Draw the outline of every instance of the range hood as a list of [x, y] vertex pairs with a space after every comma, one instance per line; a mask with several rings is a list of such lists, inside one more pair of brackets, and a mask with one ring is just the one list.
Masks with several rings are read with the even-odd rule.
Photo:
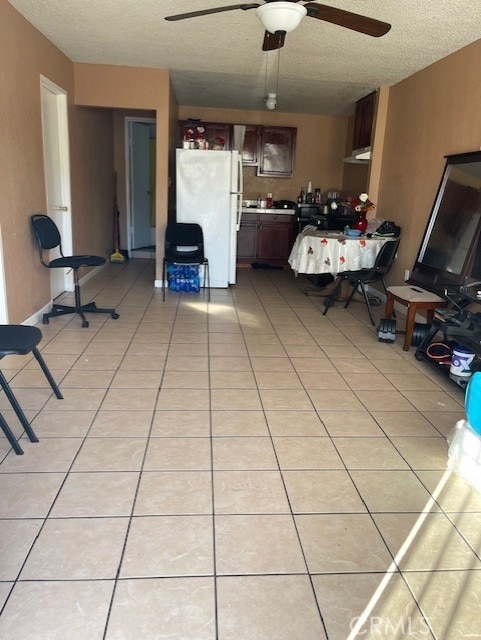
[[351, 156], [344, 158], [344, 162], [348, 163], [367, 164], [371, 159], [371, 147], [358, 148], [360, 149], [353, 150]]

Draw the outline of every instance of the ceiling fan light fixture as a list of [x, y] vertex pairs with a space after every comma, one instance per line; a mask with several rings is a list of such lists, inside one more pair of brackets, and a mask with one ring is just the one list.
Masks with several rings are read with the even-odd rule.
[[256, 10], [257, 16], [266, 30], [273, 34], [278, 31], [282, 31], [287, 33], [292, 31], [298, 27], [302, 19], [307, 13], [306, 7], [292, 2], [277, 1], [279, 2], [272, 2], [259, 6]]
[[277, 106], [277, 94], [275, 93], [268, 93], [266, 98], [264, 100], [267, 109], [270, 110], [275, 110]]

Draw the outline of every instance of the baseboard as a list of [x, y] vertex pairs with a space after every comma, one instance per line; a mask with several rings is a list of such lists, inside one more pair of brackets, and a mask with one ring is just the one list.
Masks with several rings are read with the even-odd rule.
[[[44, 313], [48, 313], [52, 308], [54, 303], [52, 298], [47, 304], [24, 321], [20, 324], [25, 325], [33, 325], [38, 323], [42, 323]], [[96, 267], [87, 273], [84, 277], [79, 280], [80, 285], [84, 284], [105, 267], [108, 263]], [[66, 290], [70, 293], [74, 291], [74, 289]]]
[[[103, 269], [110, 263], [108, 262], [104, 264], [99, 266], [92, 269], [81, 278], [80, 277], [79, 281], [80, 287], [84, 284], [98, 273]], [[74, 290], [73, 288], [72, 291]]]
[[30, 325], [41, 324], [43, 320], [43, 314], [48, 313], [51, 309], [53, 304], [53, 300], [50, 300], [50, 302], [46, 304], [43, 308], [36, 312], [31, 316], [20, 324], [24, 325]]

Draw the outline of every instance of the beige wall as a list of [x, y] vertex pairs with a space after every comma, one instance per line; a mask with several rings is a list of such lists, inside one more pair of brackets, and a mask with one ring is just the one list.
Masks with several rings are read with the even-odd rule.
[[260, 193], [263, 197], [269, 192], [273, 193], [274, 200], [287, 199], [296, 201], [301, 187], [306, 187], [311, 180], [313, 188], [319, 187], [324, 192], [341, 189], [343, 178], [344, 165], [342, 161], [346, 145], [348, 118], [344, 117], [304, 115], [275, 112], [266, 110], [256, 111], [230, 110], [180, 106], [179, 111], [179, 119], [198, 118], [207, 122], [220, 122], [238, 124], [248, 124], [297, 127], [297, 136], [294, 174], [291, 179], [273, 178], [257, 178], [254, 167], [246, 167], [244, 173], [244, 191], [245, 199], [255, 199]]
[[[40, 75], [45, 76], [68, 93], [71, 160], [73, 236], [74, 250], [79, 253], [92, 251], [92, 241], [104, 255], [113, 233], [102, 218], [111, 191], [111, 177], [108, 184], [99, 186], [99, 179], [112, 173], [112, 144], [109, 112], [97, 113], [87, 110], [81, 111], [73, 105], [73, 64], [5, 0], [0, 0], [0, 74], [3, 89], [0, 93], [0, 111], [2, 122], [2, 134], [0, 138], [0, 222], [2, 231], [9, 321], [13, 323], [22, 322], [50, 301], [50, 272], [40, 265], [29, 225], [29, 218], [34, 212], [46, 212], [40, 94]], [[97, 177], [85, 171], [85, 167], [93, 163], [98, 173]], [[108, 220], [110, 225], [112, 217], [109, 209]]]
[[[113, 163], [113, 119], [111, 110], [73, 107], [69, 115], [70, 132], [72, 190], [72, 199], [75, 205], [72, 212], [72, 230], [74, 241], [74, 252], [79, 253], [87, 253], [108, 257], [113, 251], [113, 198], [114, 186]], [[95, 141], [94, 147], [91, 141]]]
[[[40, 267], [29, 227], [29, 215], [46, 209], [40, 100], [40, 73], [67, 91], [69, 104], [74, 251], [108, 253], [112, 244], [112, 219], [113, 171], [122, 152], [113, 141], [120, 120], [113, 122], [112, 109], [152, 110], [157, 116], [157, 181], [156, 204], [157, 238], [157, 279], [160, 272], [164, 229], [174, 196], [168, 178], [173, 176], [173, 153], [176, 145], [177, 119], [193, 117], [216, 121], [295, 126], [298, 130], [295, 177], [289, 180], [259, 179], [252, 175], [247, 177], [246, 197], [272, 191], [275, 198], [295, 199], [300, 188], [310, 180], [325, 191], [351, 183], [355, 189], [363, 178], [347, 176], [342, 160], [345, 152], [348, 133], [348, 119], [261, 111], [256, 112], [178, 107], [167, 70], [80, 64], [73, 64], [4, 0], [0, 0], [0, 70], [2, 81], [0, 108], [3, 124], [0, 145], [0, 221], [3, 240], [9, 316], [10, 322], [22, 322], [50, 300], [49, 271]], [[389, 278], [391, 283], [400, 283], [405, 269], [412, 267], [442, 173], [445, 155], [478, 149], [481, 145], [481, 77], [479, 73], [481, 45], [478, 41], [389, 89], [385, 96], [383, 141], [373, 186], [378, 195], [376, 215], [397, 221], [403, 228], [399, 257]]]
[[398, 259], [389, 278], [390, 283], [400, 284], [403, 280], [404, 270], [412, 268], [431, 210], [445, 162], [444, 155], [478, 150], [481, 145], [481, 79], [480, 72], [481, 44], [480, 40], [390, 88], [379, 189], [378, 216], [394, 220], [403, 227]]
[[161, 275], [163, 252], [163, 238], [168, 215], [169, 189], [169, 162], [172, 133], [171, 129], [172, 113], [177, 120], [175, 99], [172, 94], [171, 84], [168, 69], [159, 69], [75, 63], [74, 67], [75, 73], [75, 103], [81, 105], [127, 109], [155, 110], [157, 123], [156, 166], [156, 201], [157, 267], [156, 279], [160, 279]]

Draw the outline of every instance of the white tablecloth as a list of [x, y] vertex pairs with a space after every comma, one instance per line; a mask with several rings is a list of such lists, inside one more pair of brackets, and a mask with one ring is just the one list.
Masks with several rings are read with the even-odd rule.
[[362, 268], [368, 268], [373, 266], [378, 253], [384, 243], [394, 239], [390, 237], [386, 238], [376, 237], [371, 238], [346, 236], [342, 233], [337, 233], [315, 230], [317, 231], [304, 231], [298, 235], [295, 242], [289, 258], [289, 264], [296, 273], [313, 274], [330, 273], [334, 275], [340, 272], [358, 270]]

